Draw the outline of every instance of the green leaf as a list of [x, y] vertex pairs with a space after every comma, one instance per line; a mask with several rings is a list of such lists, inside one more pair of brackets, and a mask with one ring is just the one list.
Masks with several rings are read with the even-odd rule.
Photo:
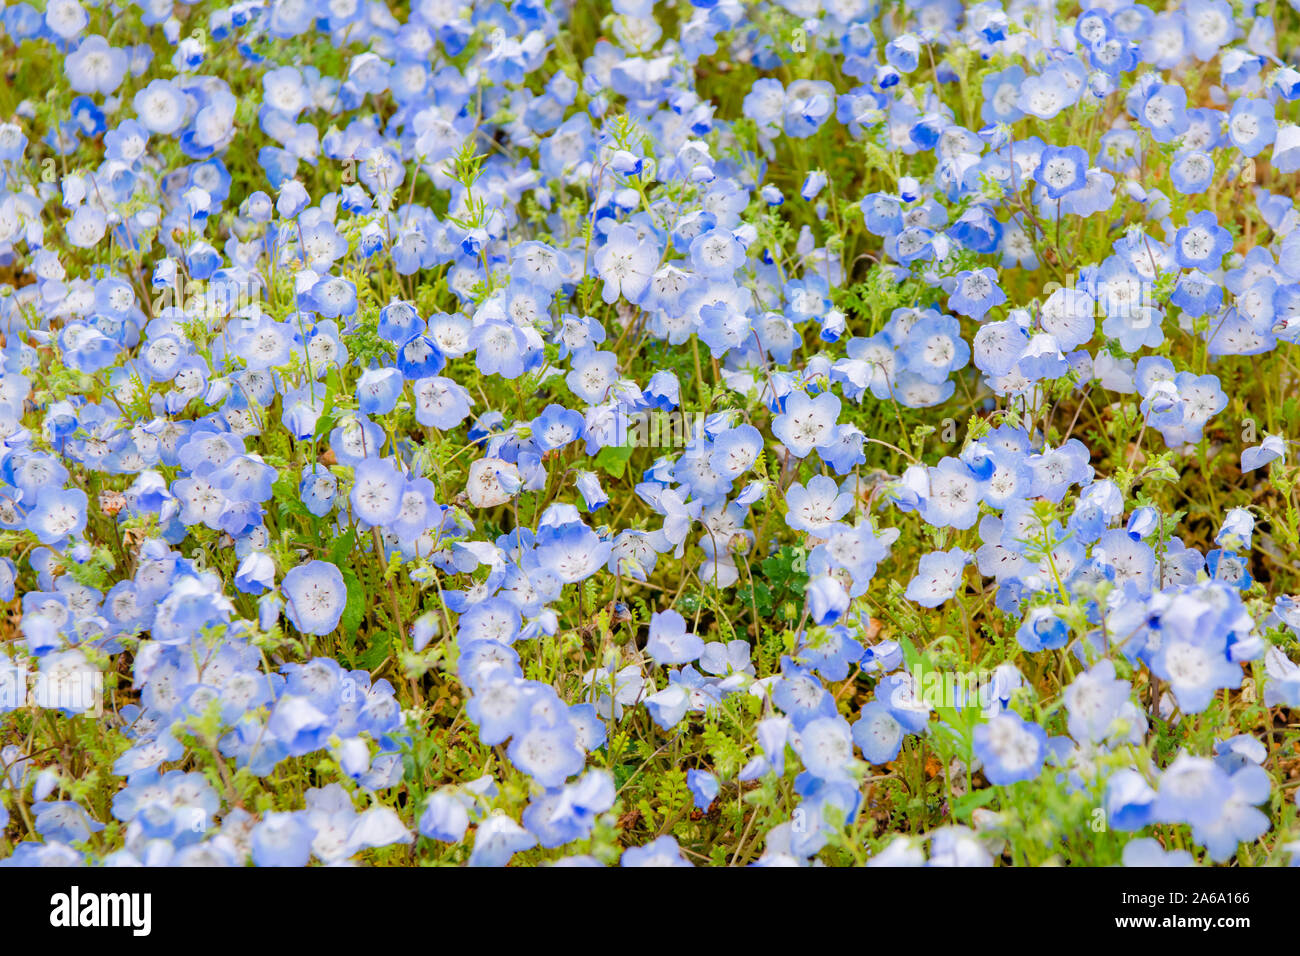
[[617, 480], [622, 478], [634, 449], [631, 445], [626, 446], [604, 446], [594, 459], [595, 465]]
[[388, 655], [392, 639], [388, 633], [380, 633], [375, 635], [375, 640], [359, 656], [359, 662], [368, 670], [372, 670], [378, 667]]
[[[350, 528], [346, 534], [335, 540], [328, 553], [328, 560], [341, 568], [347, 563], [347, 558], [351, 555], [356, 543], [356, 530]], [[345, 577], [349, 572], [344, 571]]]
[[897, 640], [903, 651], [907, 666], [908, 672], [915, 674], [921, 666], [921, 656], [914, 644], [908, 636], [904, 635], [898, 635]]
[[968, 820], [975, 809], [986, 806], [993, 801], [997, 794], [997, 789], [990, 787], [965, 794], [952, 801], [951, 808], [953, 817], [962, 821]]
[[346, 567], [340, 569], [344, 579], [347, 591], [347, 598], [340, 622], [345, 631], [355, 633], [359, 628], [364, 618], [366, 602], [365, 590], [357, 576], [351, 569]]

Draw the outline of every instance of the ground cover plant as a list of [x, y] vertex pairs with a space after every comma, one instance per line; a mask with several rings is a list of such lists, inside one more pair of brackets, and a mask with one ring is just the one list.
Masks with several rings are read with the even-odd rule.
[[1300, 471], [1297, 460], [1300, 320], [1300, 13], [1288, 2], [1103, 3], [799, 0], [96, 2], [49, 0], [0, 8], [0, 861], [5, 865], [1283, 865], [1300, 863]]

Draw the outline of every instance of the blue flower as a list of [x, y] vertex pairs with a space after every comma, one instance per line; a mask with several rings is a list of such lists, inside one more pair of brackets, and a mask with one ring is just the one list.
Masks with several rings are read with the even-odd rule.
[[644, 846], [638, 847], [629, 847], [623, 851], [620, 862], [623, 867], [671, 866], [680, 867], [688, 867], [692, 865], [685, 859], [675, 838], [669, 835], [665, 835]]
[[1174, 239], [1173, 250], [1177, 263], [1184, 268], [1211, 271], [1218, 269], [1222, 258], [1232, 247], [1232, 238], [1230, 233], [1218, 225], [1215, 214], [1209, 210], [1189, 216], [1187, 226], [1179, 229]]
[[687, 785], [692, 795], [695, 808], [701, 811], [707, 811], [717, 796], [720, 788], [718, 780], [711, 772], [691, 769], [687, 773]]
[[[965, 271], [958, 273], [955, 279], [955, 289], [949, 300], [949, 305], [954, 311], [981, 321], [990, 309], [1005, 302], [1006, 296], [999, 287], [995, 270], [991, 268], [985, 268], [977, 271]], [[965, 362], [953, 364], [951, 368], [960, 368]], [[961, 342], [960, 336], [955, 341]]]
[[418, 830], [422, 836], [448, 843], [457, 843], [463, 838], [469, 823], [468, 813], [462, 800], [456, 793], [440, 790], [429, 797], [419, 819]]
[[874, 700], [862, 705], [858, 721], [853, 724], [852, 731], [853, 739], [868, 762], [878, 765], [886, 764], [895, 760], [900, 752], [905, 731], [888, 706], [879, 700]]
[[1241, 456], [1241, 469], [1243, 473], [1255, 470], [1273, 461], [1285, 458], [1286, 450], [1284, 440], [1280, 435], [1266, 434], [1260, 445], [1243, 449]]
[[687, 633], [685, 619], [674, 610], [652, 613], [649, 629], [649, 638], [645, 650], [659, 665], [676, 665], [696, 661], [704, 649], [704, 641], [695, 635]]
[[313, 831], [305, 821], [305, 813], [299, 812], [269, 812], [251, 830], [250, 841], [254, 863], [259, 866], [303, 867], [309, 862], [312, 849]]
[[324, 561], [314, 560], [289, 570], [282, 581], [281, 590], [286, 602], [286, 612], [296, 628], [304, 634], [322, 635], [332, 632], [338, 625], [347, 602], [347, 591], [342, 573], [335, 565]]
[[1081, 147], [1075, 146], [1058, 147], [1048, 146], [1041, 151], [1038, 168], [1034, 173], [1034, 180], [1042, 185], [1049, 199], [1058, 200], [1070, 193], [1083, 188], [1087, 182], [1088, 155]]
[[994, 785], [1005, 785], [1035, 778], [1041, 770], [1048, 748], [1046, 731], [1036, 724], [1027, 722], [1013, 711], [1005, 711], [976, 726], [973, 732], [974, 754], [982, 762], [984, 775]]

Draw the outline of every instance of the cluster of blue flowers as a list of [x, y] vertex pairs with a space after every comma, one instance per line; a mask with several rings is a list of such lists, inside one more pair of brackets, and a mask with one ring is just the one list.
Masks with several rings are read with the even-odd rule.
[[[469, 864], [686, 865], [718, 859], [671, 827], [733, 803], [751, 814], [729, 837], [724, 861], [804, 866], [830, 848], [868, 865], [992, 865], [1035, 800], [1099, 808], [1128, 865], [1225, 862], [1267, 837], [1266, 857], [1300, 863], [1300, 830], [1272, 715], [1300, 707], [1300, 599], [1252, 579], [1260, 506], [1171, 497], [1185, 464], [1241, 490], [1267, 471], [1286, 493], [1266, 539], [1297, 529], [1283, 420], [1236, 448], [1225, 364], [1241, 355], [1293, 368], [1285, 352], [1300, 342], [1299, 71], [1279, 57], [1273, 10], [1263, 3], [1189, 0], [1165, 11], [1117, 0], [1072, 13], [1034, 0], [778, 0], [430, 2], [263, 0], [189, 2], [50, 0], [0, 9], [0, 47], [17, 66], [0, 121], [0, 595], [14, 610], [0, 640], [0, 845], [6, 864], [283, 865], [440, 857]], [[876, 832], [875, 782], [937, 752], [949, 820], [923, 833]], [[641, 768], [685, 749], [682, 802], [638, 840], [618, 836]], [[800, 571], [790, 620], [763, 620], [759, 577], [793, 545]], [[986, 687], [936, 700], [923, 677], [965, 644], [965, 668], [989, 667]], [[100, 767], [32, 740], [89, 733]], [[647, 421], [684, 424], [677, 441], [639, 452]], [[935, 450], [941, 421], [971, 423]]]

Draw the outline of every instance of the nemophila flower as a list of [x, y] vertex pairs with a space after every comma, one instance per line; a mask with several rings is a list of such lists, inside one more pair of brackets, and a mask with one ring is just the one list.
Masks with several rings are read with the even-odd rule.
[[[798, 660], [814, 669], [828, 680], [842, 680], [847, 678], [851, 664], [860, 660], [863, 654], [862, 645], [850, 637], [847, 628], [826, 626], [812, 631], [802, 636], [797, 652]], [[847, 598], [839, 581], [828, 575], [821, 575], [814, 578], [810, 585], [808, 599], [810, 605], [815, 605], [820, 600], [816, 592], [827, 585], [839, 599], [835, 613], [838, 617], [847, 607]], [[815, 608], [809, 613], [817, 624], [825, 624]]]
[[1191, 195], [1203, 192], [1208, 189], [1213, 179], [1215, 168], [1213, 157], [1201, 150], [1186, 149], [1178, 151], [1169, 167], [1170, 179], [1178, 191], [1186, 195]]
[[1102, 555], [1093, 554], [1095, 560], [1114, 574], [1114, 581], [1119, 587], [1130, 586], [1142, 597], [1150, 595], [1157, 582], [1155, 553], [1150, 546], [1122, 531], [1116, 529], [1102, 533], [1098, 543]]
[[1228, 549], [1216, 549], [1206, 553], [1206, 569], [1212, 580], [1220, 581], [1242, 590], [1249, 589], [1253, 579], [1249, 571], [1248, 563], [1245, 559]]
[[727, 429], [716, 437], [708, 462], [713, 470], [734, 480], [747, 472], [754, 465], [763, 447], [763, 435], [751, 425], [743, 424], [733, 428]]
[[544, 451], [552, 451], [563, 448], [578, 437], [584, 429], [584, 422], [582, 414], [552, 402], [532, 424], [533, 441]]
[[[1300, 668], [1277, 648], [1271, 648], [1266, 652], [1264, 660], [1267, 677], [1264, 700], [1267, 706], [1276, 706], [1279, 702], [1291, 707], [1298, 706], [1296, 701], [1300, 701]], [[1295, 603], [1292, 597], [1279, 597], [1274, 611], [1294, 633], [1295, 629]]]
[[324, 561], [312, 561], [289, 570], [280, 587], [286, 603], [286, 611], [295, 627], [303, 633], [320, 635], [330, 633], [337, 627], [347, 601], [347, 592], [343, 576], [335, 565]]
[[755, 80], [752, 87], [742, 103], [743, 115], [755, 122], [761, 132], [769, 136], [777, 135], [784, 115], [786, 99], [786, 90], [779, 80], [766, 78]]
[[1006, 301], [1006, 296], [998, 286], [997, 273], [991, 268], [985, 268], [977, 271], [965, 271], [958, 274], [955, 280], [955, 287], [949, 298], [949, 307], [957, 313], [981, 320], [990, 309]]
[[964, 368], [970, 357], [970, 349], [962, 336], [959, 322], [952, 317], [926, 315], [912, 325], [900, 347], [900, 355], [905, 361], [905, 370], [931, 385], [940, 385], [946, 382], [951, 372]]
[[70, 40], [77, 36], [89, 22], [89, 15], [78, 0], [52, 0], [46, 7], [44, 21], [49, 30], [64, 41]]
[[936, 527], [953, 527], [963, 530], [973, 526], [978, 517], [980, 500], [976, 476], [962, 460], [944, 457], [936, 468], [927, 469], [928, 488], [921, 509], [922, 514], [926, 521]]
[[1223, 548], [1234, 550], [1250, 549], [1255, 522], [1254, 516], [1246, 509], [1238, 507], [1230, 510], [1215, 538], [1215, 543]]
[[[317, 749], [324, 743], [333, 726], [331, 715], [322, 710], [309, 698], [290, 693], [279, 697], [267, 725], [267, 731], [277, 739], [289, 755], [301, 755]], [[321, 707], [328, 707], [330, 702], [319, 699]]]
[[1019, 65], [1011, 65], [1006, 68], [986, 75], [981, 83], [981, 118], [988, 124], [1003, 123], [1010, 124], [1021, 118], [1024, 113], [1016, 106], [1020, 88], [1026, 77], [1024, 69]]
[[1019, 85], [1015, 105], [1021, 112], [1035, 116], [1043, 120], [1050, 120], [1078, 100], [1063, 71], [1058, 68], [1049, 68], [1040, 74], [1028, 76]]
[[1273, 143], [1272, 158], [1272, 166], [1280, 172], [1285, 173], [1293, 173], [1300, 169], [1300, 126], [1292, 124], [1287, 124], [1279, 127]]
[[1179, 85], [1157, 83], [1147, 90], [1136, 106], [1135, 115], [1139, 122], [1150, 131], [1152, 138], [1161, 143], [1173, 142], [1186, 132], [1190, 123], [1187, 110], [1187, 97], [1185, 89]]
[[[782, 673], [780, 678], [774, 682], [771, 688], [772, 701], [782, 710], [796, 728], [819, 716], [833, 716], [835, 712], [834, 701], [830, 694], [812, 672], [798, 665], [789, 657], [782, 659]], [[772, 748], [764, 744], [764, 749], [770, 756]], [[775, 729], [779, 725], [772, 725], [769, 730]]]
[[537, 562], [566, 583], [576, 583], [590, 576], [606, 563], [612, 551], [612, 544], [578, 521], [572, 521], [554, 529], [547, 529], [538, 538]]
[[385, 525], [397, 519], [401, 509], [402, 476], [389, 458], [367, 457], [354, 464], [354, 482], [348, 499], [354, 512], [359, 519], [371, 525]]
[[1217, 823], [1234, 791], [1231, 777], [1209, 758], [1194, 756], [1182, 751], [1161, 776], [1156, 799], [1152, 807], [1152, 815], [1155, 820], [1172, 823], [1187, 823], [1200, 827], [1210, 827]]
[[327, 318], [335, 318], [354, 315], [357, 307], [356, 286], [348, 280], [334, 276], [326, 276], [317, 281], [303, 298], [306, 305]]
[[429, 797], [419, 818], [418, 831], [423, 836], [443, 842], [452, 843], [459, 842], [463, 838], [469, 823], [469, 816], [464, 802], [453, 792], [444, 789], [436, 792]]
[[740, 640], [725, 642], [707, 642], [699, 659], [699, 667], [706, 674], [725, 677], [732, 674], [754, 675], [754, 667], [750, 660], [750, 648], [747, 642]]
[[1286, 451], [1284, 439], [1280, 435], [1266, 434], [1260, 445], [1243, 449], [1241, 456], [1241, 469], [1243, 473], [1255, 470], [1273, 461], [1285, 458]]
[[1067, 624], [1047, 607], [1037, 607], [1028, 610], [1016, 632], [1017, 641], [1022, 648], [1031, 652], [1061, 648], [1065, 646], [1069, 638], [1069, 629]]
[[1010, 319], [984, 324], [975, 335], [971, 347], [974, 365], [988, 376], [1004, 376], [1013, 370], [1023, 355], [1029, 343], [1029, 336], [1017, 322]]
[[612, 776], [599, 771], [590, 771], [579, 780], [561, 789], [555, 789], [533, 800], [523, 814], [523, 823], [527, 829], [537, 835], [541, 846], [551, 848], [563, 845], [589, 836], [599, 814], [609, 809], [615, 798]]
[[178, 131], [185, 121], [187, 109], [185, 100], [183, 95], [173, 82], [156, 78], [135, 94], [133, 105], [141, 125], [150, 132], [165, 135], [170, 135]]
[[985, 844], [975, 832], [966, 827], [958, 826], [947, 826], [934, 831], [931, 835], [930, 857], [926, 865], [930, 866], [965, 867], [988, 867], [993, 865], [993, 859]]
[[895, 717], [888, 706], [879, 700], [873, 700], [863, 705], [858, 721], [853, 724], [852, 737], [866, 760], [873, 764], [880, 765], [892, 762], [899, 754], [905, 733], [903, 727]]
[[850, 779], [848, 770], [853, 760], [853, 742], [851, 729], [847, 721], [838, 717], [822, 717], [808, 722], [798, 733], [797, 749], [806, 770], [822, 780], [835, 781]]
[[476, 829], [474, 846], [469, 861], [469, 866], [500, 867], [506, 865], [514, 854], [531, 848], [537, 844], [537, 838], [503, 813], [493, 812]]
[[700, 340], [709, 346], [711, 355], [715, 358], [720, 358], [732, 349], [743, 346], [751, 332], [752, 327], [750, 318], [745, 313], [732, 311], [724, 304], [702, 306], [700, 310], [700, 327], [698, 333]]
[[102, 831], [105, 825], [96, 821], [78, 804], [72, 801], [46, 801], [42, 799], [35, 802], [31, 807], [37, 832], [47, 839], [64, 843], [76, 843], [90, 838], [91, 834]]
[[1096, 303], [1090, 295], [1079, 289], [1062, 288], [1054, 290], [1042, 307], [1040, 319], [1043, 328], [1055, 337], [1060, 348], [1066, 351], [1081, 346], [1092, 340], [1096, 328], [1095, 315]]
[[[491, 320], [475, 328], [471, 334], [469, 344], [475, 353], [476, 365], [483, 375], [499, 375], [507, 379], [516, 379], [526, 371], [528, 344], [524, 331], [513, 324], [497, 320]], [[410, 378], [435, 372], [438, 368], [429, 368], [422, 362], [418, 369], [413, 368]], [[434, 354], [426, 347], [425, 353]]]
[[787, 89], [785, 98], [784, 131], [791, 138], [802, 139], [812, 136], [833, 113], [835, 104], [835, 89], [829, 82], [804, 79], [791, 83]]
[[1084, 187], [1087, 180], [1089, 155], [1079, 146], [1056, 147], [1047, 145], [1041, 152], [1038, 167], [1034, 174], [1034, 180], [1043, 186], [1049, 199], [1056, 200]]
[[68, 55], [64, 64], [69, 84], [76, 92], [110, 94], [120, 85], [128, 67], [128, 56], [124, 50], [110, 46], [106, 39], [99, 35], [91, 35], [84, 38], [73, 52]]
[[241, 561], [235, 576], [235, 587], [243, 593], [252, 594], [261, 594], [274, 586], [275, 578], [274, 561], [263, 552], [252, 552]]
[[842, 493], [834, 480], [821, 475], [811, 478], [807, 487], [795, 482], [786, 492], [787, 513], [785, 522], [792, 528], [813, 533], [823, 532], [846, 514], [852, 506], [852, 494]]
[[1191, 316], [1196, 317], [1208, 314], [1218, 315], [1221, 310], [1223, 295], [1221, 286], [1198, 270], [1181, 276], [1169, 301]]
[[531, 776], [544, 787], [560, 786], [567, 778], [578, 773], [585, 763], [585, 754], [577, 744], [573, 726], [565, 721], [551, 726], [534, 726], [515, 734], [507, 750], [508, 757], [515, 766]]
[[570, 370], [565, 378], [565, 382], [574, 394], [589, 404], [596, 404], [605, 400], [610, 388], [617, 380], [617, 357], [613, 352], [599, 351], [588, 347], [574, 353], [571, 359]]
[[65, 227], [69, 242], [79, 248], [92, 248], [97, 245], [108, 229], [108, 219], [103, 211], [86, 204], [77, 208]]
[[378, 456], [386, 443], [386, 437], [382, 428], [374, 422], [360, 416], [347, 416], [337, 428], [330, 430], [330, 449], [340, 464], [354, 467], [366, 460]]
[[692, 795], [694, 807], [701, 811], [707, 811], [720, 791], [720, 785], [715, 775], [709, 772], [690, 768], [687, 772], [687, 785]]
[[644, 698], [644, 704], [654, 723], [665, 730], [675, 727], [685, 716], [690, 706], [690, 697], [685, 687], [679, 683], [670, 683], [667, 687]]
[[412, 385], [415, 401], [415, 417], [419, 424], [445, 431], [457, 427], [469, 414], [474, 401], [465, 387], [448, 378], [436, 376], [417, 379]]
[[585, 471], [579, 471], [575, 479], [575, 486], [583, 497], [583, 501], [589, 511], [594, 512], [610, 503], [608, 495], [602, 487], [598, 476], [595, 472]]
[[85, 492], [77, 488], [61, 489], [54, 487], [44, 487], [37, 494], [34, 507], [27, 517], [27, 525], [43, 544], [55, 544], [61, 542], [70, 535], [80, 534], [86, 525], [88, 500]]
[[638, 847], [629, 847], [623, 851], [619, 864], [624, 867], [688, 867], [692, 865], [683, 855], [675, 838], [669, 835], [665, 835], [644, 846]]
[[1194, 856], [1186, 850], [1176, 849], [1166, 850], [1155, 838], [1141, 838], [1132, 840], [1125, 844], [1122, 856], [1123, 866], [1128, 867], [1189, 867], [1197, 865]]
[[394, 844], [411, 844], [415, 838], [403, 824], [401, 818], [396, 811], [389, 807], [375, 806], [359, 814], [348, 830], [345, 855], [352, 855], [369, 848], [390, 846]]
[[1208, 706], [1216, 691], [1223, 688], [1238, 688], [1243, 680], [1240, 665], [1231, 661], [1227, 654], [1225, 633], [1214, 634], [1201, 631], [1189, 633], [1180, 631], [1163, 635], [1160, 646], [1151, 656], [1149, 662], [1153, 672], [1171, 684], [1170, 688], [1184, 713], [1199, 713]]
[[883, 702], [895, 719], [910, 734], [918, 734], [926, 729], [930, 720], [930, 706], [920, 694], [920, 689], [916, 678], [905, 671], [899, 671], [880, 680], [876, 687], [876, 700]]
[[1204, 211], [1189, 217], [1187, 226], [1179, 229], [1174, 241], [1173, 249], [1176, 260], [1183, 268], [1213, 271], [1218, 269], [1223, 255], [1230, 251], [1232, 246], [1231, 233], [1219, 226], [1213, 211]]
[[258, 824], [251, 829], [250, 844], [254, 863], [259, 866], [278, 866], [301, 867], [306, 865], [311, 855], [312, 840], [314, 835], [302, 812], [268, 812]]
[[368, 415], [381, 415], [389, 413], [395, 408], [402, 389], [402, 377], [400, 371], [390, 367], [382, 369], [370, 369], [362, 373], [357, 383], [356, 390], [360, 411]]
[[813, 170], [806, 177], [800, 191], [800, 196], [806, 201], [813, 201], [825, 186], [828, 180], [824, 170]]
[[1151, 822], [1153, 809], [1157, 794], [1140, 772], [1130, 769], [1119, 769], [1106, 782], [1104, 801], [1107, 822], [1115, 829], [1129, 832], [1141, 829]]
[[1068, 373], [1070, 365], [1054, 337], [1047, 333], [1032, 335], [1028, 344], [1012, 372], [991, 383], [996, 392], [1003, 394], [1022, 394], [1040, 381], [1056, 379]]
[[706, 278], [721, 280], [729, 279], [745, 260], [745, 248], [735, 235], [727, 231], [715, 228], [696, 236], [690, 246], [690, 261], [696, 273]]
[[904, 836], [895, 836], [888, 845], [867, 860], [866, 867], [921, 867], [926, 865], [926, 856], [916, 839]]
[[1069, 716], [1068, 723], [1070, 734], [1079, 742], [1101, 742], [1110, 736], [1123, 708], [1129, 701], [1131, 689], [1128, 683], [1116, 677], [1114, 663], [1104, 659], [1088, 671], [1080, 674], [1065, 690], [1064, 699]]
[[982, 762], [984, 776], [994, 785], [1005, 785], [1035, 778], [1041, 770], [1048, 748], [1047, 734], [1039, 725], [1025, 721], [1013, 711], [1007, 711], [994, 716], [973, 730], [974, 754]]
[[521, 616], [517, 609], [502, 598], [488, 598], [472, 606], [460, 615], [457, 633], [466, 642], [489, 640], [502, 644], [510, 644], [520, 636]]
[[807, 605], [810, 617], [814, 624], [821, 626], [829, 626], [839, 619], [849, 608], [849, 596], [839, 579], [829, 575], [822, 575], [810, 580], [807, 589]]
[[805, 458], [813, 449], [828, 445], [833, 437], [834, 427], [840, 412], [840, 400], [828, 391], [812, 397], [801, 391], [795, 391], [785, 400], [783, 412], [772, 422], [772, 432], [796, 457]]
[[[1072, 439], [1059, 448], [1053, 449], [1047, 448], [1041, 453], [1030, 456], [1027, 462], [1032, 478], [1031, 488], [1034, 495], [1058, 503], [1072, 484], [1086, 482], [1093, 476], [1087, 449], [1076, 439]], [[1044, 529], [1059, 538], [1058, 523], [1045, 521], [1032, 503], [1020, 500], [1011, 503], [1003, 513], [1006, 524], [1002, 541], [1011, 546], [1018, 546], [1027, 542], [1045, 543]]]
[[953, 549], [949, 551], [936, 551], [923, 555], [920, 560], [917, 573], [908, 584], [905, 594], [906, 598], [924, 607], [937, 607], [955, 596], [961, 584], [964, 566], [972, 555], [960, 549]]
[[645, 648], [646, 652], [660, 665], [676, 665], [696, 661], [704, 649], [704, 641], [697, 636], [686, 631], [686, 623], [683, 617], [674, 610], [653, 613], [650, 622], [650, 636]]
[[612, 303], [622, 297], [632, 302], [638, 301], [648, 287], [651, 276], [656, 269], [660, 255], [658, 249], [653, 245], [640, 239], [630, 225], [619, 224], [609, 231], [601, 248], [596, 252], [593, 260], [597, 275], [603, 279], [602, 299], [607, 303]]
[[1238, 31], [1231, 6], [1223, 0], [1187, 0], [1183, 10], [1185, 19], [1188, 48], [1201, 61], [1212, 60], [1221, 48], [1237, 36]]
[[1240, 734], [1234, 737], [1216, 742], [1214, 749], [1216, 762], [1231, 775], [1250, 766], [1259, 766], [1267, 757], [1267, 749], [1262, 742], [1247, 734]]
[[321, 517], [328, 513], [332, 507], [337, 492], [338, 484], [336, 477], [323, 466], [309, 464], [304, 466], [299, 487], [299, 495], [304, 505], [311, 514]]
[[1227, 134], [1232, 143], [1245, 155], [1251, 157], [1257, 156], [1276, 139], [1278, 129], [1273, 105], [1267, 100], [1241, 97], [1234, 101], [1227, 124]]

